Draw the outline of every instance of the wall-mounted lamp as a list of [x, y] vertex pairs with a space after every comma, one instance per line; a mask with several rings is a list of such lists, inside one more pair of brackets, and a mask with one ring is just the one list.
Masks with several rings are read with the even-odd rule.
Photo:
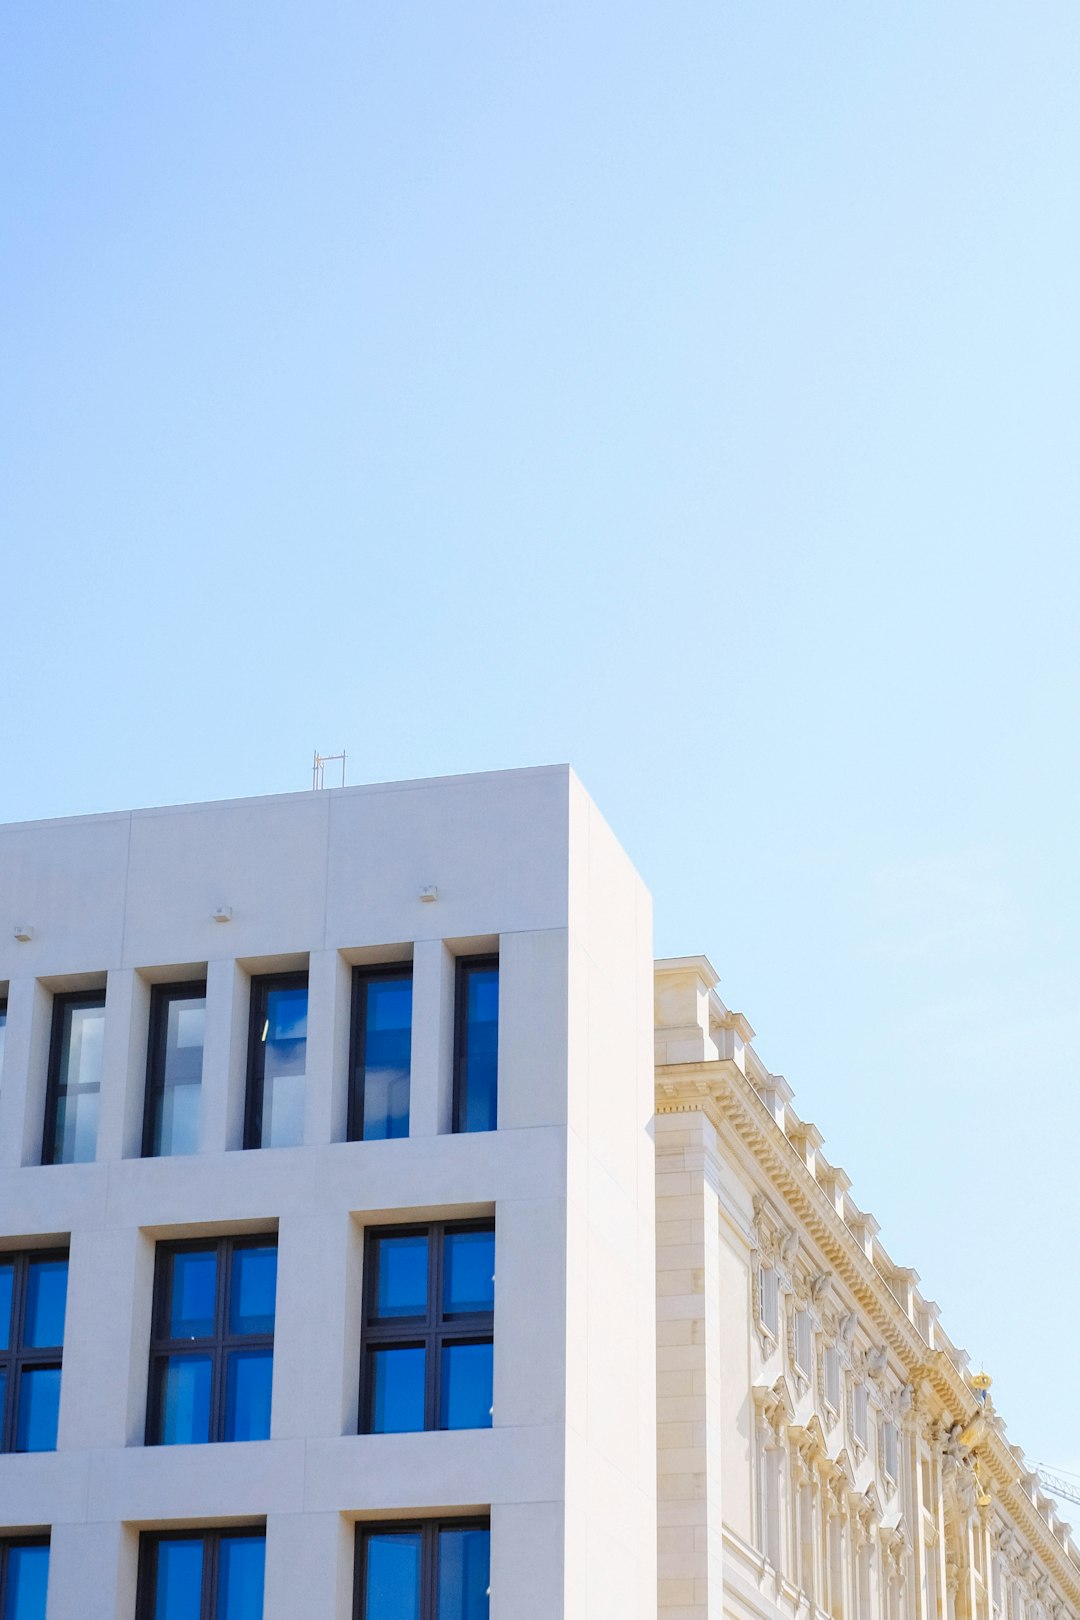
[[17, 941], [24, 942], [29, 942], [33, 936], [33, 929], [30, 925], [23, 923], [17, 923], [14, 928], [14, 937]]
[[214, 908], [212, 914], [213, 920], [218, 923], [228, 923], [232, 918], [232, 907], [227, 905], [219, 905]]
[[438, 897], [438, 887], [434, 885], [422, 886], [419, 892], [420, 900], [425, 903], [433, 903], [437, 901]]

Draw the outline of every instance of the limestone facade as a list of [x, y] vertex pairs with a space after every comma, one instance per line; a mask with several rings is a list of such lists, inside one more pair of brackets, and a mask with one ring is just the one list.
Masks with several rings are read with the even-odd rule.
[[821, 1133], [794, 1112], [790, 1087], [760, 1062], [746, 1018], [725, 1008], [708, 959], [693, 956], [656, 963], [656, 1059], [659, 1620], [814, 1620], [1065, 1620], [1080, 1613], [1080, 1562], [1068, 1528], [1005, 1431], [992, 1399], [940, 1326], [937, 1306], [920, 1295], [916, 1272], [894, 1264], [879, 1241], [877, 1222], [852, 1201], [849, 1178], [823, 1155]]

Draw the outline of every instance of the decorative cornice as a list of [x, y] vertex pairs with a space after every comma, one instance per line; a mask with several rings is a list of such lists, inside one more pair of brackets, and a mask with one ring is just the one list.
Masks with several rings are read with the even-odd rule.
[[[969, 1426], [984, 1414], [962, 1370], [945, 1350], [933, 1348], [907, 1315], [888, 1282], [848, 1226], [802, 1156], [778, 1124], [746, 1075], [731, 1058], [658, 1067], [656, 1075], [656, 1106], [658, 1114], [702, 1110], [717, 1130], [731, 1130], [816, 1244], [831, 1269], [857, 1301], [898, 1362], [906, 1382], [928, 1386], [953, 1421]], [[1055, 1577], [1065, 1597], [1080, 1612], [1080, 1566], [1072, 1546], [1060, 1542], [1020, 1484], [1025, 1470], [997, 1423], [985, 1426], [975, 1449], [997, 1488], [1000, 1502]]]

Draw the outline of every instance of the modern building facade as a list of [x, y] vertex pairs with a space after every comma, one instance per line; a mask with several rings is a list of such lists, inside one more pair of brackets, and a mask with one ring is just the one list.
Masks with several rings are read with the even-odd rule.
[[650, 896], [572, 772], [556, 767], [0, 827], [0, 1620], [719, 1620], [773, 1620], [1060, 1620], [1080, 1613], [1080, 1565], [1066, 1533], [906, 1272], [892, 1265], [783, 1083], [759, 1063], [746, 1020], [724, 1008], [703, 957], [652, 964]]

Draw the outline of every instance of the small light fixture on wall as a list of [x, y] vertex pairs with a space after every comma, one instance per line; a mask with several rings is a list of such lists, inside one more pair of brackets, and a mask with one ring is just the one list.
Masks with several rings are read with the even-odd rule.
[[28, 942], [32, 940], [33, 936], [33, 929], [30, 925], [23, 923], [17, 923], [14, 928], [13, 933], [16, 940], [22, 942]]
[[218, 905], [213, 909], [212, 916], [214, 921], [221, 924], [230, 922], [233, 914], [231, 906], [225, 905]]
[[434, 885], [422, 886], [419, 892], [420, 900], [425, 903], [433, 903], [437, 901], [438, 897], [438, 888]]

